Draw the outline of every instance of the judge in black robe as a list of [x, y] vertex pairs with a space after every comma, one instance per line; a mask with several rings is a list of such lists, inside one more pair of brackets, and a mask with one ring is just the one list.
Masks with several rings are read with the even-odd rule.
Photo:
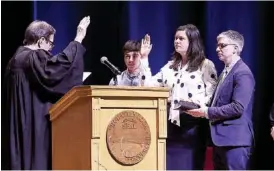
[[[6, 152], [3, 160], [5, 169], [20, 170], [44, 170], [51, 169], [51, 127], [49, 117], [49, 108], [54, 103], [68, 91], [75, 86], [82, 85], [83, 69], [83, 56], [86, 50], [81, 43], [85, 35], [79, 36], [73, 41], [60, 53], [54, 56], [44, 49], [31, 49], [26, 46], [22, 46], [18, 48], [15, 54], [10, 60], [6, 69], [5, 78], [5, 102], [5, 110], [3, 114], [6, 121], [2, 137], [5, 136], [4, 147], [1, 149]], [[50, 42], [45, 38], [39, 38], [39, 41], [45, 41]], [[78, 31], [85, 28], [78, 27]]]

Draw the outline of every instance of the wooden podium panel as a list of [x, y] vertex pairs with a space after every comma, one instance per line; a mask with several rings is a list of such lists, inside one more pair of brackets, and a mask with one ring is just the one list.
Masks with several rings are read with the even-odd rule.
[[52, 125], [52, 169], [55, 170], [115, 170], [166, 170], [166, 147], [167, 125], [167, 99], [169, 95], [169, 90], [165, 88], [131, 87], [91, 86], [81, 86], [72, 89], [51, 108], [50, 113]]

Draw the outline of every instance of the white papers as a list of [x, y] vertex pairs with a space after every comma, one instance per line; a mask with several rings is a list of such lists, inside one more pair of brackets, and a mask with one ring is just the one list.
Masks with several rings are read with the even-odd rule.
[[83, 75], [83, 77], [82, 81], [85, 81], [87, 77], [90, 77], [88, 76], [92, 73], [90, 72], [84, 72]]

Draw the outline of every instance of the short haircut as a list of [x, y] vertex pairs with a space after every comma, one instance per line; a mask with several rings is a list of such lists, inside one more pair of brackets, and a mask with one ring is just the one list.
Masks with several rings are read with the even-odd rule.
[[50, 35], [54, 35], [56, 32], [56, 31], [53, 26], [52, 26], [46, 22], [45, 21], [35, 20], [28, 26], [25, 32], [25, 35], [23, 43], [25, 45], [29, 45], [37, 43], [38, 40], [43, 37], [47, 39], [49, 39]]
[[228, 30], [226, 31], [225, 31], [219, 34], [217, 38], [218, 39], [223, 37], [227, 38], [234, 44], [238, 47], [238, 54], [239, 56], [242, 51], [244, 46], [244, 39], [243, 35], [236, 31], [232, 30]]
[[133, 40], [129, 40], [124, 44], [123, 49], [123, 53], [130, 52], [137, 52], [138, 50], [138, 53], [141, 49], [141, 43], [138, 41]]

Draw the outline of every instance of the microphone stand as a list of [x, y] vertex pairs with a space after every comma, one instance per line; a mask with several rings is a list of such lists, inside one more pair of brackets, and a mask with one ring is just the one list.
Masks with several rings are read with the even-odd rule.
[[118, 84], [117, 75], [113, 73], [113, 75], [114, 85], [117, 86]]
[[117, 86], [118, 84], [118, 82], [117, 75], [121, 75], [120, 74], [116, 72], [117, 71], [111, 69], [112, 73], [113, 73], [113, 77], [114, 85]]
[[103, 64], [107, 66], [111, 71], [113, 75], [113, 79], [115, 87], [117, 84], [118, 86], [118, 82], [117, 75], [120, 75], [121, 73], [121, 71], [120, 71], [114, 66], [110, 63], [105, 63], [104, 61], [102, 62], [101, 60], [102, 64]]

